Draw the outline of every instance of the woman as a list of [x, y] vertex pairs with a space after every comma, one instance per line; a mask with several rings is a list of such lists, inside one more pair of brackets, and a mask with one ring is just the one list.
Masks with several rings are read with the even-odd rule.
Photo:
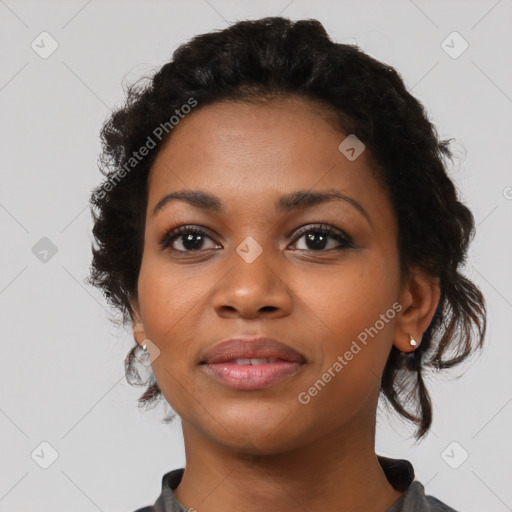
[[353, 46], [333, 43], [318, 20], [265, 19], [239, 22], [223, 30], [202, 35], [181, 46], [146, 86], [130, 86], [126, 105], [114, 112], [102, 129], [104, 181], [91, 195], [95, 242], [91, 280], [133, 326], [135, 345], [125, 360], [129, 382], [142, 384], [136, 363], [151, 365], [149, 385], [139, 401], [147, 405], [162, 397], [181, 418], [187, 465], [163, 475], [162, 492], [155, 504], [137, 512], [246, 510], [453, 511], [449, 506], [426, 494], [409, 461], [384, 458], [374, 453], [377, 402], [381, 393], [401, 416], [416, 424], [418, 440], [429, 431], [433, 411], [424, 380], [424, 370], [450, 368], [482, 346], [485, 332], [485, 304], [480, 290], [460, 273], [474, 229], [472, 212], [459, 202], [445, 164], [451, 155], [448, 141], [440, 141], [421, 104], [408, 93], [398, 73]]

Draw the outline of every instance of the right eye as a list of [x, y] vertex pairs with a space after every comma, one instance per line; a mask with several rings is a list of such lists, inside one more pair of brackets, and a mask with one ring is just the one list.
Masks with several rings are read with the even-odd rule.
[[[208, 232], [200, 228], [193, 226], [181, 226], [171, 230], [166, 233], [159, 243], [162, 250], [169, 250], [183, 252], [190, 252], [202, 250], [202, 247], [206, 239], [213, 241]], [[185, 249], [176, 248], [174, 244], [176, 240]], [[220, 247], [219, 244], [215, 247], [205, 248], [210, 249]]]

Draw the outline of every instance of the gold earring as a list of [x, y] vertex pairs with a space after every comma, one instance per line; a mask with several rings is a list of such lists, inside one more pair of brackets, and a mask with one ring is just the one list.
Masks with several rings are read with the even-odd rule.
[[417, 342], [410, 333], [410, 345], [413, 346], [417, 346]]

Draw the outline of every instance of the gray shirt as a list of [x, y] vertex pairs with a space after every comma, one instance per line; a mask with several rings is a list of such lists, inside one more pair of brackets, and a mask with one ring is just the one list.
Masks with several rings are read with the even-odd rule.
[[[426, 495], [423, 485], [419, 482], [414, 480], [414, 469], [409, 461], [401, 459], [392, 459], [381, 456], [376, 456], [388, 480], [395, 489], [403, 492], [402, 496], [384, 512], [458, 512], [434, 497]], [[135, 512], [188, 512], [188, 509], [177, 500], [173, 492], [180, 482], [184, 472], [184, 467], [170, 471], [162, 477], [162, 490], [154, 505], [137, 509]]]

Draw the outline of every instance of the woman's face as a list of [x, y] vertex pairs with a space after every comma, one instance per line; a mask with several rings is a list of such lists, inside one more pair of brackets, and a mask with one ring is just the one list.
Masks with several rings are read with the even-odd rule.
[[[214, 442], [231, 447], [241, 447], [249, 441], [262, 452], [277, 453], [336, 432], [372, 428], [381, 375], [393, 342], [401, 299], [396, 220], [386, 192], [372, 176], [366, 154], [351, 151], [349, 141], [339, 149], [348, 134], [341, 133], [319, 115], [312, 104], [300, 99], [290, 98], [264, 106], [221, 102], [198, 109], [180, 121], [158, 155], [150, 172], [144, 248], [138, 287], [136, 313], [144, 329], [143, 334], [160, 352], [151, 364], [164, 397], [181, 418], [184, 428], [192, 427]], [[272, 337], [302, 353], [307, 361], [296, 373], [260, 389], [235, 389], [213, 378], [200, 363], [204, 352], [225, 339], [246, 335]], [[170, 200], [154, 214], [153, 209], [165, 195], [177, 192], [201, 191], [218, 199], [219, 210], [197, 207], [184, 200]], [[304, 203], [288, 201], [288, 208], [277, 209], [278, 200], [301, 191], [306, 194], [334, 192], [346, 198]], [[170, 230], [185, 225], [207, 232], [200, 238], [187, 228], [162, 249], [158, 244]], [[328, 224], [333, 232], [321, 230]]]

